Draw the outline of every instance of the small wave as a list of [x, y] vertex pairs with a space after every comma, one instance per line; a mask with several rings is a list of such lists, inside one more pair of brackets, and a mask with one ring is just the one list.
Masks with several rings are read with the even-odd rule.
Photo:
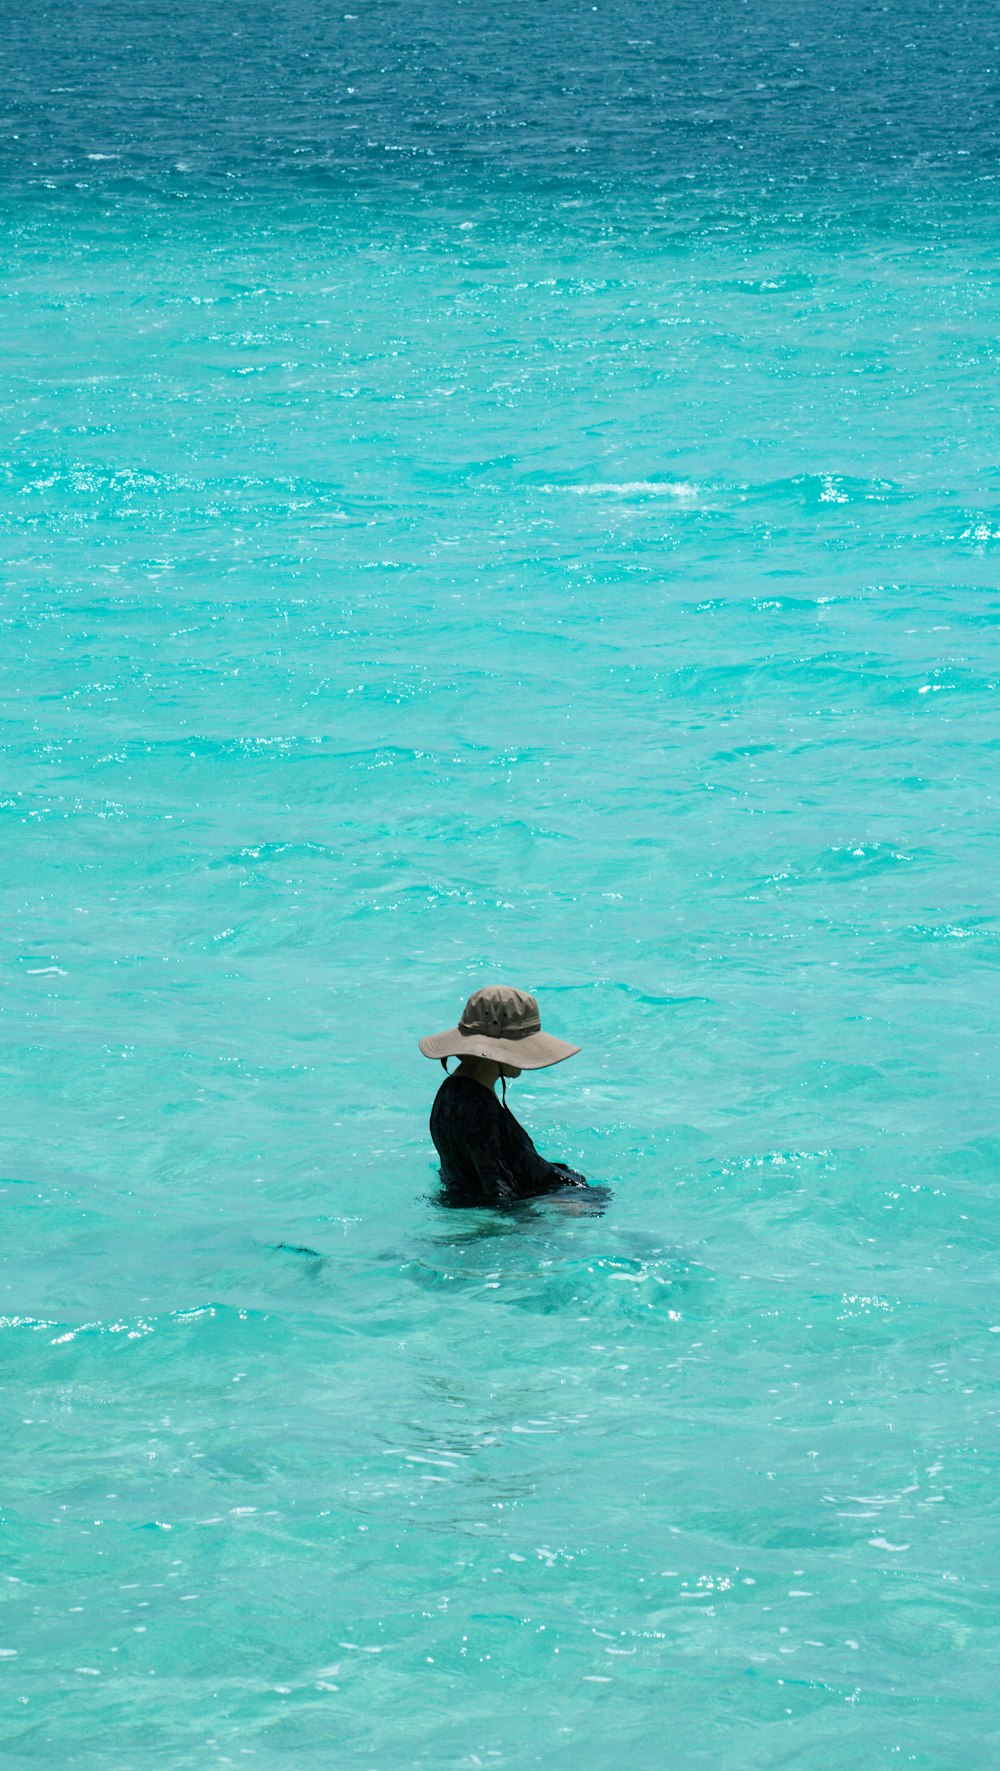
[[637, 480], [625, 482], [597, 482], [560, 486], [551, 484], [542, 488], [547, 493], [565, 492], [577, 496], [627, 497], [632, 496], [667, 496], [679, 498], [690, 498], [698, 495], [699, 488], [690, 481], [651, 481]]

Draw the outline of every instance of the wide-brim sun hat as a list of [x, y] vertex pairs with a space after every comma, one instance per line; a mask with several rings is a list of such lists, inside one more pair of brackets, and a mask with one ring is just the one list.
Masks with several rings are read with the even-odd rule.
[[509, 986], [492, 985], [474, 992], [467, 1002], [458, 1025], [441, 1033], [420, 1038], [419, 1045], [422, 1054], [431, 1059], [443, 1059], [450, 1056], [482, 1058], [524, 1070], [548, 1067], [575, 1055], [581, 1048], [543, 1032], [537, 1002], [533, 996]]

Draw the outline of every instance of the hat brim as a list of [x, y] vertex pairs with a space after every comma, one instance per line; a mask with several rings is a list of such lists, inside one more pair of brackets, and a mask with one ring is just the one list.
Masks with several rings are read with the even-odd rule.
[[465, 1034], [457, 1027], [438, 1034], [421, 1038], [418, 1045], [424, 1056], [435, 1060], [451, 1056], [480, 1058], [526, 1070], [552, 1066], [578, 1053], [581, 1048], [540, 1031], [520, 1039], [491, 1038], [475, 1034]]

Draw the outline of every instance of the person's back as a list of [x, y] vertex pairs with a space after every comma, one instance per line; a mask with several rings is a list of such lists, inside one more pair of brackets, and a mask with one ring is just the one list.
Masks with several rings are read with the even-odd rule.
[[454, 1203], [498, 1204], [537, 1196], [569, 1186], [587, 1186], [584, 1177], [562, 1164], [545, 1161], [505, 1102], [499, 1101], [491, 1087], [460, 1071], [448, 1077], [438, 1090], [431, 1113], [430, 1133], [441, 1162], [442, 1182]]

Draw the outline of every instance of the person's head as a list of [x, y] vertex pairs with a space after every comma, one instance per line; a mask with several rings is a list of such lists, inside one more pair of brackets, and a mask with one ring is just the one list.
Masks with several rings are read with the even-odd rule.
[[475, 1062], [496, 1066], [490, 1085], [499, 1075], [511, 1080], [524, 1070], [548, 1067], [576, 1054], [580, 1048], [542, 1032], [537, 1000], [532, 996], [507, 985], [489, 985], [475, 992], [469, 997], [458, 1025], [443, 1033], [422, 1038], [419, 1042], [421, 1052], [428, 1057], [444, 1060], [457, 1055], [468, 1068]]

